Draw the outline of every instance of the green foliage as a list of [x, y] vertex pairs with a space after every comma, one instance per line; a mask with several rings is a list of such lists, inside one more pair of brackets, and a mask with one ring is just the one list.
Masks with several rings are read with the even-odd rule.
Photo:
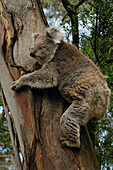
[[2, 103], [1, 95], [0, 97], [0, 106], [3, 106], [3, 101]]
[[[0, 97], [0, 155], [11, 155], [9, 154], [13, 153], [13, 151], [11, 141], [10, 135], [8, 129], [5, 114], [2, 119], [1, 117], [3, 112], [3, 103], [1, 98], [1, 94]], [[3, 170], [4, 168], [7, 164], [9, 168], [11, 165], [11, 158], [6, 158], [8, 159], [4, 158], [1, 158], [0, 161], [0, 166], [1, 164], [0, 168], [2, 169], [3, 166]]]
[[[85, 49], [85, 53], [89, 51], [87, 50], [85, 48], [86, 44], [87, 43], [88, 43], [90, 48], [93, 49], [94, 54], [89, 56], [94, 57], [95, 57], [95, 60], [93, 59], [96, 64], [105, 64], [105, 61], [107, 61], [107, 63], [111, 60], [112, 56], [113, 49], [112, 45], [113, 25], [113, 16], [112, 10], [113, 12], [113, 6], [111, 6], [111, 0], [105, 0], [107, 1], [99, 0], [101, 1], [95, 0], [97, 1], [92, 1], [91, 5], [88, 6], [88, 8], [83, 7], [85, 8], [82, 10], [80, 17], [81, 21], [85, 28], [86, 26], [86, 24], [90, 35], [87, 35], [83, 32], [81, 36], [81, 46], [84, 52], [84, 48]], [[84, 10], [86, 11], [83, 12], [83, 10]]]
[[11, 141], [10, 137], [7, 125], [6, 120], [0, 120], [0, 155], [4, 155], [2, 154], [9, 155], [12, 151]]
[[66, 13], [63, 7], [63, 5], [62, 5], [60, 0], [55, 1], [57, 0], [41, 0], [42, 6], [43, 6], [46, 17], [48, 20], [49, 25], [53, 25], [53, 23], [55, 23], [57, 19], [61, 18], [62, 15], [63, 17]]
[[113, 134], [112, 136], [113, 132], [113, 119], [109, 113], [100, 121], [101, 122], [96, 123], [96, 130], [94, 131], [95, 137], [95, 149], [97, 157], [97, 159], [98, 159], [101, 166], [102, 167], [107, 168], [111, 167], [112, 164], [113, 166]]
[[[0, 155], [12, 155], [10, 154], [14, 152], [13, 151], [11, 141], [10, 136], [7, 125], [5, 118], [2, 120], [0, 120]], [[8, 158], [1, 158], [0, 161], [0, 166], [1, 164], [0, 168], [2, 169], [3, 166], [3, 170], [6, 165], [9, 167], [10, 167], [12, 163], [11, 162], [11, 157]]]

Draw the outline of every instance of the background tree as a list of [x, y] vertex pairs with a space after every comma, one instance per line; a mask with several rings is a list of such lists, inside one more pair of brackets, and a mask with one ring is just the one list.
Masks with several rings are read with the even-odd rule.
[[[69, 42], [69, 34], [72, 33], [72, 43], [78, 47], [79, 49], [79, 25], [78, 21], [79, 23], [78, 17], [79, 13], [78, 12], [78, 8], [87, 0], [79, 0], [79, 1], [74, 0], [68, 1], [70, 0], [61, 0], [61, 1], [59, 0], [56, 3], [55, 0], [51, 2], [50, 0], [41, 0], [42, 3], [45, 8], [49, 10], [47, 11], [46, 11], [48, 15], [46, 15], [50, 18], [53, 17], [57, 18], [61, 17], [61, 15], [63, 16], [62, 21], [62, 23], [63, 27], [68, 34], [67, 33], [67, 38]], [[70, 26], [70, 28], [66, 27], [65, 23], [68, 23]], [[49, 5], [47, 4], [51, 4], [51, 6]], [[64, 6], [65, 10], [63, 8]], [[51, 7], [52, 5], [52, 9]], [[61, 3], [62, 2], [62, 5]]]

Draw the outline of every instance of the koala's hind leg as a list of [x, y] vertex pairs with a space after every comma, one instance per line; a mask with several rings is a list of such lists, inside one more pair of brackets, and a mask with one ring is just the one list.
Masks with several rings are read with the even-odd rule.
[[64, 113], [61, 117], [60, 122], [61, 127], [61, 131], [62, 135], [61, 142], [63, 146], [71, 147], [75, 147], [80, 148], [80, 125], [85, 125], [88, 121], [88, 104], [86, 103], [82, 103], [78, 104], [75, 102], [73, 102], [70, 106]]

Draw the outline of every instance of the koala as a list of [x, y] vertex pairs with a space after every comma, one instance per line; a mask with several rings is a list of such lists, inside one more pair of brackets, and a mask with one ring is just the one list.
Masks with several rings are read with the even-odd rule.
[[63, 113], [60, 119], [61, 133], [61, 142], [63, 146], [80, 148], [80, 126], [85, 125], [91, 120], [96, 121], [100, 120], [105, 114], [108, 108], [109, 103], [110, 91], [105, 80], [105, 78], [94, 63], [81, 52], [75, 46], [70, 44], [63, 41], [63, 35], [60, 29], [56, 27], [51, 27], [47, 29], [45, 33], [38, 35], [35, 42], [31, 48], [30, 53], [31, 57], [38, 61], [41, 66], [41, 69], [35, 71], [22, 76], [17, 80], [12, 83], [12, 90], [17, 90], [24, 86], [29, 86], [32, 88], [41, 88], [41, 89], [57, 87], [59, 92], [63, 97], [70, 105], [68, 109]]

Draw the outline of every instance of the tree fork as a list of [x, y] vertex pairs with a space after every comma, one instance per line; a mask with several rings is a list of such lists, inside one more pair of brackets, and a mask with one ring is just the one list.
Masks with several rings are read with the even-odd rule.
[[[18, 79], [19, 75], [18, 69], [10, 67], [10, 61], [8, 57], [6, 57], [8, 48], [5, 47], [6, 52], [4, 53], [2, 49], [2, 45], [7, 45], [11, 47], [11, 51], [13, 58], [13, 64], [25, 66], [22, 62], [26, 59], [32, 61], [29, 57], [29, 48], [32, 44], [32, 39], [31, 35], [36, 32], [43, 33], [47, 24], [41, 13], [42, 9], [41, 4], [39, 6], [39, 0], [34, 0], [32, 1], [28, 0], [22, 1], [10, 0], [1, 0], [0, 3], [0, 68], [0, 79], [4, 93], [6, 99], [11, 113], [12, 113], [20, 145], [20, 147], [24, 160], [24, 168], [28, 170], [59, 170], [63, 169], [68, 170], [98, 170], [100, 169], [92, 146], [90, 138], [87, 131], [86, 127], [81, 127], [81, 147], [79, 150], [72, 148], [66, 148], [61, 146], [60, 140], [61, 132], [60, 125], [59, 121], [62, 114], [64, 112], [68, 105], [60, 95], [56, 88], [45, 90], [40, 90], [36, 89], [32, 90], [26, 87], [21, 90], [17, 92], [13, 92], [10, 88], [12, 81]], [[11, 38], [14, 38], [14, 29], [18, 33], [13, 45], [11, 45]], [[5, 31], [8, 31], [6, 42], [8, 43], [4, 44]], [[11, 17], [13, 15], [13, 22], [12, 24]], [[3, 17], [5, 18], [5, 22], [2, 21]], [[21, 26], [22, 23], [22, 30], [19, 30]]]
[[79, 28], [78, 30], [79, 26], [78, 21], [78, 16], [77, 9], [78, 9], [81, 4], [82, 6], [82, 2], [83, 3], [87, 0], [80, 0], [74, 4], [73, 2], [73, 4], [71, 3], [67, 0], [61, 0], [62, 3], [67, 12], [69, 17], [70, 17], [72, 29], [72, 43], [79, 48]]

